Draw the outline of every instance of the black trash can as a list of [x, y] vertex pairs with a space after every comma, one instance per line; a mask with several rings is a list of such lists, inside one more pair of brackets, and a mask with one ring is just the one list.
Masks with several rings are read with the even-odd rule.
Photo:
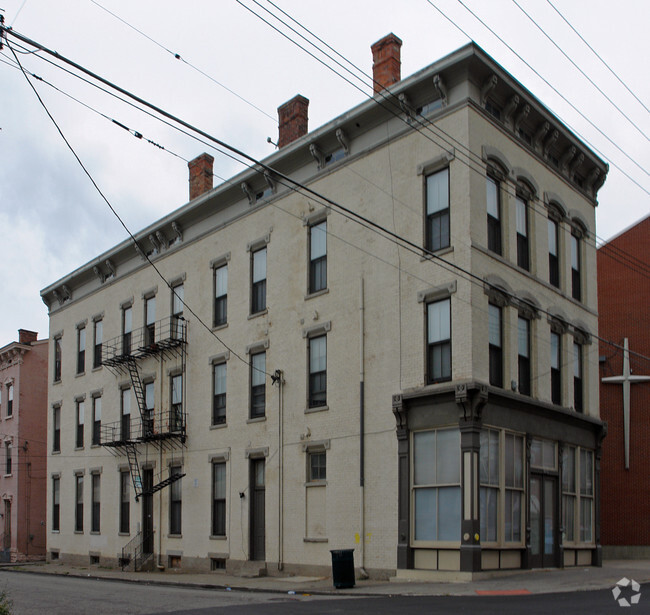
[[353, 555], [354, 549], [341, 549], [337, 550], [331, 550], [332, 564], [332, 574], [333, 584], [336, 589], [351, 588], [355, 586], [355, 582], [354, 559]]

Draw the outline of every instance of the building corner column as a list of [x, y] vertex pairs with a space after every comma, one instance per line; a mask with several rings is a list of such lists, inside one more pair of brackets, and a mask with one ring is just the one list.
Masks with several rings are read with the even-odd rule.
[[456, 385], [455, 396], [459, 411], [459, 424], [461, 436], [461, 527], [460, 570], [464, 572], [479, 572], [482, 566], [481, 557], [479, 503], [479, 476], [480, 436], [482, 425], [482, 410], [486, 403], [488, 395], [486, 386], [482, 385], [469, 387], [465, 384]]
[[392, 402], [392, 409], [395, 416], [397, 426], [396, 433], [398, 441], [398, 527], [397, 556], [397, 569], [413, 569], [413, 551], [410, 545], [410, 447], [407, 414], [407, 409], [404, 405], [402, 394], [393, 395]]

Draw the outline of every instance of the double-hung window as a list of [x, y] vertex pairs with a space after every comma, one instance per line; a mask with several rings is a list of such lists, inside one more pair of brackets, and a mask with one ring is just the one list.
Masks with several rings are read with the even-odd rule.
[[327, 401], [327, 339], [325, 335], [314, 337], [309, 339], [309, 395], [308, 404], [310, 408], [313, 408], [326, 405]]
[[550, 348], [551, 354], [550, 358], [551, 368], [551, 399], [553, 404], [561, 405], [562, 401], [562, 389], [561, 366], [561, 351], [562, 347], [560, 334], [554, 331], [551, 331], [550, 338]]
[[14, 389], [13, 382], [7, 385], [7, 401], [6, 416], [10, 418], [13, 414]]
[[325, 481], [327, 477], [326, 470], [326, 451], [322, 450], [316, 450], [308, 453], [308, 482], [312, 483]]
[[216, 462], [212, 464], [212, 513], [211, 536], [226, 536], [226, 462]]
[[101, 396], [94, 396], [93, 399], [93, 412], [92, 435], [92, 445], [99, 445], [101, 442], [101, 420], [102, 400]]
[[266, 300], [267, 254], [267, 250], [266, 247], [252, 252], [251, 261], [251, 314], [255, 314], [264, 311], [267, 305]]
[[225, 325], [227, 321], [228, 266], [225, 264], [214, 269], [214, 287], [215, 291], [214, 306], [214, 319], [213, 324], [215, 327]]
[[78, 328], [77, 333], [77, 374], [85, 373], [85, 357], [86, 335], [86, 330], [85, 326], [83, 326]]
[[12, 475], [12, 446], [10, 442], [5, 442], [5, 454], [6, 458], [5, 467], [5, 475]]
[[171, 381], [171, 412], [170, 421], [171, 431], [178, 431], [182, 430], [184, 422], [183, 411], [183, 378], [182, 374], [177, 374], [172, 376]]
[[121, 440], [124, 441], [129, 440], [131, 436], [131, 388], [121, 389]]
[[531, 364], [530, 360], [531, 350], [530, 320], [519, 315], [518, 320], [518, 389], [520, 394], [527, 395], [531, 395]]
[[517, 265], [523, 269], [528, 271], [530, 267], [530, 260], [529, 239], [528, 202], [522, 197], [517, 194], [516, 202], [517, 260]]
[[131, 353], [132, 332], [132, 306], [125, 306], [122, 311], [122, 335], [123, 339], [122, 348], [122, 355], [128, 355]]
[[93, 325], [94, 329], [93, 363], [93, 368], [97, 368], [101, 366], [102, 362], [102, 355], [103, 333], [103, 320], [96, 320]]
[[549, 263], [549, 280], [550, 284], [558, 288], [560, 287], [559, 268], [559, 254], [558, 250], [559, 244], [559, 230], [557, 221], [549, 217], [548, 222], [548, 241]]
[[150, 296], [145, 301], [145, 345], [150, 346], [155, 344], [156, 338], [155, 324], [156, 318], [156, 296]]
[[60, 531], [60, 479], [58, 476], [52, 478], [52, 531]]
[[144, 383], [145, 402], [145, 406], [143, 420], [143, 435], [146, 437], [151, 437], [154, 433], [154, 414], [155, 410], [154, 391], [154, 383], [151, 381]]
[[503, 336], [502, 331], [502, 308], [494, 304], [490, 303], [488, 306], [488, 323], [489, 345], [489, 381], [492, 386], [503, 387], [503, 355], [502, 340]]
[[100, 502], [101, 476], [98, 472], [91, 475], [91, 494], [92, 498], [91, 515], [91, 532], [100, 532]]
[[309, 292], [314, 293], [323, 290], [327, 288], [327, 222], [323, 221], [309, 227], [310, 258], [309, 281]]
[[130, 475], [128, 471], [120, 471], [120, 497], [119, 520], [119, 532], [123, 534], [128, 534], [130, 530]]
[[[177, 478], [170, 484], [170, 502], [169, 533], [173, 535], [180, 535], [182, 532], [182, 478]], [[170, 477], [176, 477], [182, 473], [180, 466], [170, 466]]]
[[61, 338], [57, 336], [54, 340], [54, 382], [60, 382], [62, 375], [62, 359]]
[[574, 411], [583, 412], [583, 349], [582, 344], [574, 341], [573, 348], [574, 394]]
[[53, 429], [52, 452], [60, 452], [61, 420], [61, 410], [60, 406], [55, 406], [53, 409]]
[[581, 449], [580, 452], [580, 541], [585, 542], [593, 542], [593, 510], [594, 492], [593, 469], [593, 451]]
[[427, 382], [432, 383], [451, 380], [451, 326], [450, 297], [445, 299], [427, 304]]
[[266, 352], [260, 352], [251, 355], [250, 370], [250, 381], [251, 385], [250, 396], [250, 418], [257, 418], [265, 416], [265, 399], [266, 371]]
[[82, 448], [84, 444], [85, 401], [83, 400], [78, 400], [76, 403], [76, 437], [75, 444], [76, 448]]
[[430, 251], [434, 251], [449, 247], [450, 243], [449, 173], [449, 168], [445, 168], [426, 177], [426, 248]]
[[570, 242], [571, 246], [571, 279], [572, 295], [573, 299], [580, 301], [582, 297], [581, 286], [581, 269], [580, 246], [580, 240], [578, 236], [572, 233]]
[[175, 339], [183, 339], [185, 330], [183, 313], [184, 307], [184, 284], [178, 284], [172, 287], [172, 337]]
[[500, 182], [496, 179], [488, 175], [486, 179], [487, 222], [488, 242], [488, 249], [493, 252], [500, 255], [502, 254], [501, 208], [500, 193]]
[[480, 435], [480, 536], [482, 542], [496, 542], [498, 537], [499, 486], [499, 431], [484, 429]]
[[80, 473], [75, 476], [75, 532], [83, 532], [83, 487], [84, 477]]
[[213, 395], [212, 418], [212, 426], [226, 423], [226, 405], [227, 383], [227, 364], [223, 362], [213, 364]]
[[413, 473], [412, 477], [414, 512], [414, 521], [413, 536], [416, 541], [459, 541], [461, 534], [460, 441], [460, 431], [456, 429], [440, 429], [442, 430], [415, 432], [413, 436]]

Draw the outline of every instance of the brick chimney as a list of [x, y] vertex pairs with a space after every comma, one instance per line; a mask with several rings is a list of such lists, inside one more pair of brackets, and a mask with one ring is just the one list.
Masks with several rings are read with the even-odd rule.
[[28, 345], [32, 343], [37, 341], [38, 334], [39, 333], [23, 329], [18, 329], [19, 337], [19, 343]]
[[301, 95], [296, 96], [278, 108], [279, 130], [278, 146], [280, 149], [308, 133], [308, 110], [309, 100]]
[[213, 188], [213, 165], [214, 159], [209, 153], [203, 153], [188, 163], [189, 173], [189, 195], [190, 201], [200, 196]]
[[401, 78], [401, 67], [400, 52], [403, 41], [391, 33], [372, 45], [371, 49], [373, 56], [373, 68], [374, 94], [378, 93], [382, 90], [388, 88], [395, 83], [399, 82]]

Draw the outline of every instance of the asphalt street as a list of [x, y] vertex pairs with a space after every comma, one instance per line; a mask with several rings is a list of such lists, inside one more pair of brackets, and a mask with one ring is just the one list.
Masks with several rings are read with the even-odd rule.
[[[641, 585], [639, 602], [622, 610], [609, 590], [583, 591], [530, 595], [464, 596], [384, 596], [378, 597], [328, 596], [252, 591], [227, 591], [223, 589], [210, 589], [155, 585], [74, 577], [27, 574], [0, 570], [0, 589], [5, 589], [13, 603], [12, 614], [17, 615], [32, 615], [44, 613], [55, 615], [154, 615], [158, 614], [187, 615], [249, 615], [261, 613], [271, 615], [312, 615], [346, 613], [365, 615], [389, 615], [406, 613], [416, 615], [442, 614], [529, 615], [556, 613], [587, 613], [595, 615], [618, 613], [650, 613], [650, 584]], [[622, 594], [618, 597], [632, 598], [630, 594]]]

